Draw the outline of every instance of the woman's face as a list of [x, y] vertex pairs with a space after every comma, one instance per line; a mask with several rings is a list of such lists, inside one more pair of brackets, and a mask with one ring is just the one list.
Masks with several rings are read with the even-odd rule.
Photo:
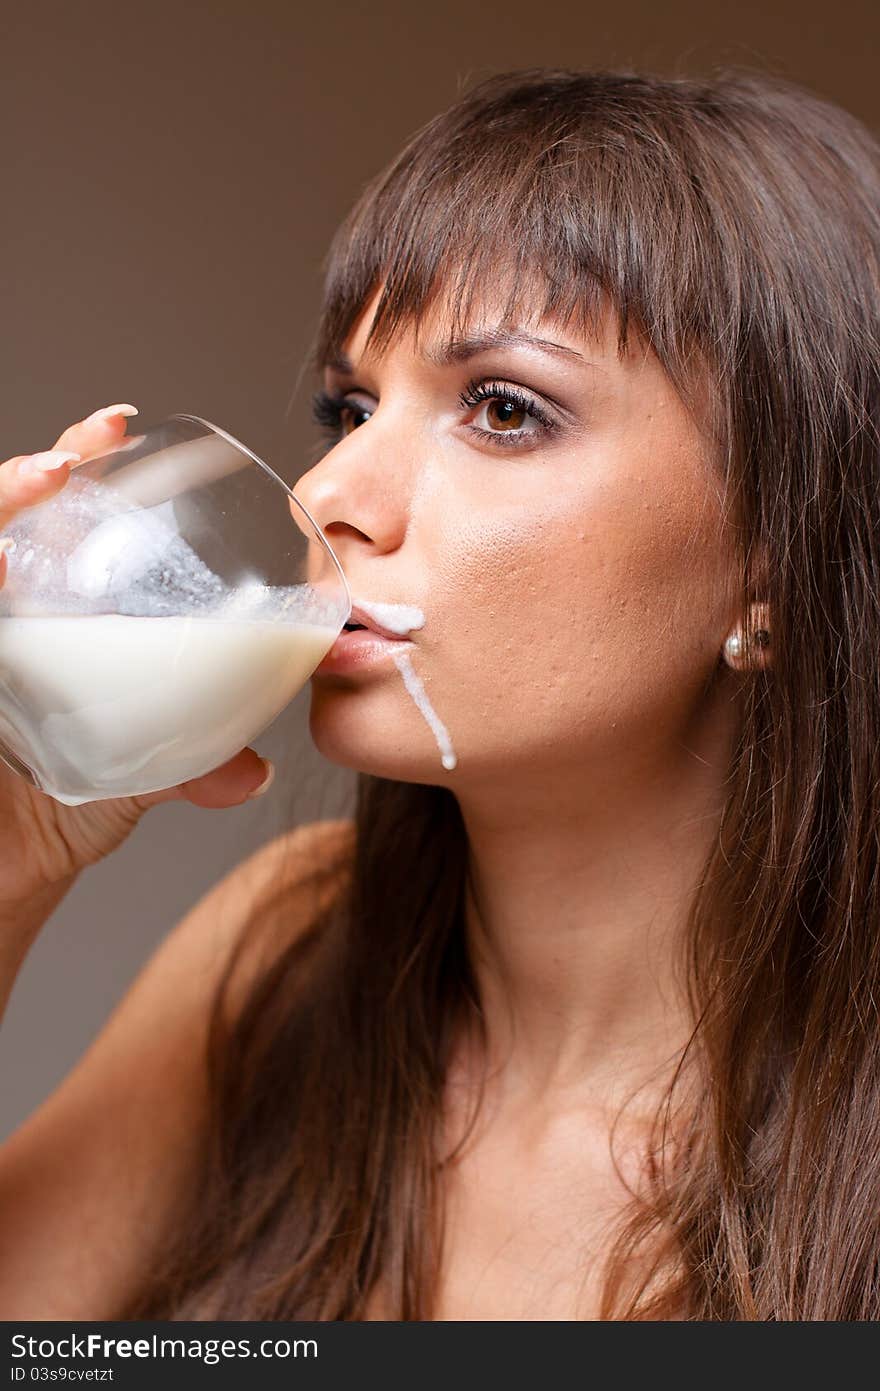
[[[703, 440], [654, 356], [635, 341], [623, 361], [616, 354], [616, 326], [608, 315], [599, 341], [578, 339], [548, 320], [520, 324], [537, 342], [463, 343], [440, 357], [447, 336], [438, 310], [414, 333], [402, 333], [380, 357], [363, 352], [375, 297], [344, 344], [352, 370], [326, 369], [325, 388], [343, 401], [337, 443], [296, 483], [295, 492], [323, 528], [345, 571], [354, 600], [417, 606], [425, 615], [424, 627], [412, 633], [411, 664], [451, 741], [458, 765], [446, 772], [432, 728], [409, 693], [396, 661], [388, 659], [347, 676], [313, 674], [310, 731], [319, 750], [332, 761], [380, 776], [463, 789], [480, 781], [520, 789], [529, 778], [556, 789], [604, 765], [621, 780], [681, 754], [683, 741], [706, 748], [718, 683], [710, 680], [735, 617], [734, 564], [721, 527], [720, 485]], [[497, 325], [488, 299], [468, 326], [468, 339], [490, 336]]]

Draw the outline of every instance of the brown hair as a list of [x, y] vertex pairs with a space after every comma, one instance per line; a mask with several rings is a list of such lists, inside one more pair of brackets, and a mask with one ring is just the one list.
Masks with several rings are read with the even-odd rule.
[[[510, 266], [511, 301], [591, 327], [603, 294], [618, 314], [621, 351], [634, 324], [688, 403], [702, 382], [711, 395], [711, 430], [742, 560], [742, 612], [758, 594], [771, 605], [774, 665], [743, 678], [741, 724], [718, 835], [688, 919], [688, 968], [701, 1099], [676, 1159], [663, 1149], [676, 1080], [658, 1117], [649, 1193], [634, 1195], [607, 1265], [602, 1318], [873, 1319], [880, 1317], [880, 856], [880, 469], [880, 148], [868, 131], [847, 112], [778, 77], [729, 68], [703, 80], [628, 73], [533, 70], [491, 76], [415, 134], [390, 167], [368, 185], [331, 246], [315, 366], [336, 352], [373, 291], [384, 284], [373, 333], [377, 345], [420, 318], [442, 288], [466, 321], [471, 294]], [[124, 1316], [358, 1319], [380, 1275], [396, 1318], [430, 1318], [443, 1216], [437, 1135], [451, 1042], [459, 1026], [480, 1023], [480, 1004], [462, 924], [469, 849], [455, 796], [447, 789], [361, 775], [341, 892], [260, 977], [237, 1023], [223, 1026], [218, 1000], [211, 1054], [214, 1128], [202, 1189], [177, 1249]]]

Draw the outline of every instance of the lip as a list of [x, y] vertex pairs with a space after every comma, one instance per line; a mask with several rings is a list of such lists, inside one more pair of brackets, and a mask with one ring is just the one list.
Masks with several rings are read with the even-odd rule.
[[[415, 644], [407, 638], [393, 637], [366, 628], [350, 632], [342, 631], [312, 675], [331, 674], [342, 674], [367, 668], [390, 658], [395, 651], [414, 648]], [[352, 621], [360, 621], [352, 610]]]

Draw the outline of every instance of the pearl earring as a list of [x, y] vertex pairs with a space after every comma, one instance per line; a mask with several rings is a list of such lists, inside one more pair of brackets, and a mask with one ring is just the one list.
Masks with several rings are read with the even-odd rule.
[[[728, 636], [723, 646], [724, 656], [729, 665], [735, 669], [741, 669], [743, 661], [744, 647], [741, 631], [737, 629]], [[756, 628], [753, 632], [754, 645], [765, 650], [770, 644], [770, 631], [765, 628]]]

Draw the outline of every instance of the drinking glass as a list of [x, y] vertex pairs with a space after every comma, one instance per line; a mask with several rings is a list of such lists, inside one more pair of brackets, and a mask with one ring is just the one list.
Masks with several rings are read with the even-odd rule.
[[66, 805], [158, 790], [189, 780], [222, 764], [266, 729], [302, 688], [338, 636], [351, 612], [351, 593], [339, 562], [319, 527], [285, 482], [257, 455], [228, 432], [197, 415], [175, 414], [124, 438], [107, 452], [72, 468], [68, 483], [54, 498], [18, 514], [8, 526], [7, 579], [0, 591], [0, 759], [16, 773]]

